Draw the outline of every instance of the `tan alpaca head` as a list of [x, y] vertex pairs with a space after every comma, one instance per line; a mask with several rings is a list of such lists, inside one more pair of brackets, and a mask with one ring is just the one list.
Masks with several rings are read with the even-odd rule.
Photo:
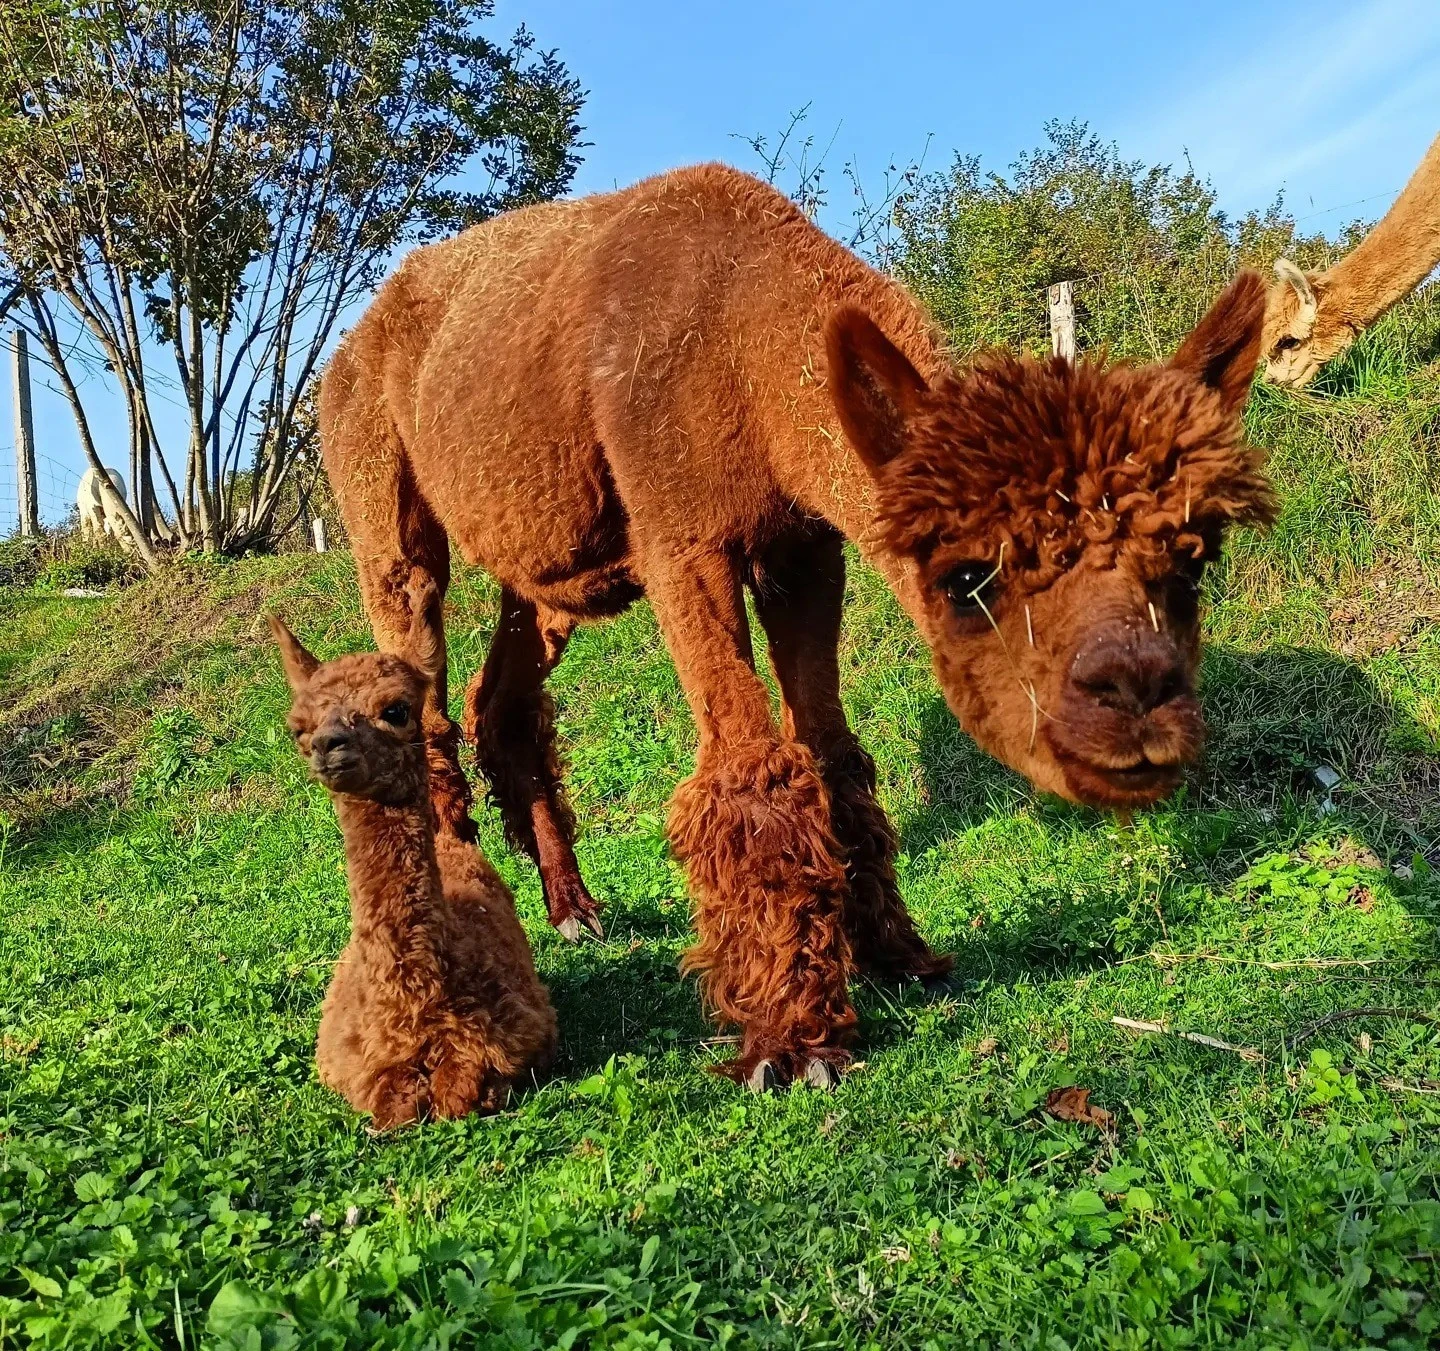
[[421, 722], [423, 700], [444, 649], [439, 626], [439, 596], [431, 582], [415, 582], [410, 589], [412, 624], [405, 657], [379, 653], [350, 654], [321, 664], [277, 616], [270, 617], [293, 700], [287, 724], [316, 779], [332, 792], [366, 798], [390, 805], [408, 805], [424, 799], [427, 791], [426, 757]]
[[1269, 289], [1262, 340], [1263, 375], [1268, 382], [1298, 388], [1308, 384], [1326, 362], [1345, 350], [1355, 338], [1356, 330], [1335, 318], [1335, 305], [1326, 303], [1331, 281], [1326, 273], [1305, 273], [1288, 259], [1280, 258], [1273, 264], [1278, 281]]
[[1266, 291], [1257, 274], [1241, 273], [1167, 364], [1136, 368], [992, 355], [929, 386], [901, 353], [857, 309], [838, 312], [828, 333], [830, 383], [844, 430], [876, 480], [878, 539], [911, 570], [920, 591], [921, 620], [939, 682], [953, 713], [983, 747], [1045, 789], [1093, 805], [1127, 808], [1151, 803], [1171, 791], [1202, 746], [1205, 723], [1193, 688], [1199, 653], [1199, 586], [1230, 522], [1270, 520], [1275, 505], [1257, 453], [1243, 444], [1240, 418], [1258, 357]]

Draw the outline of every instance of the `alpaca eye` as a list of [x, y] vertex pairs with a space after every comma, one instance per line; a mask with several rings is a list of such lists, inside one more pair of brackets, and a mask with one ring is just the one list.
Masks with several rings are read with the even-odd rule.
[[1300, 339], [1292, 335], [1284, 335], [1277, 340], [1274, 345], [1274, 351], [1281, 352], [1289, 350], [1300, 346]]
[[1206, 563], [1203, 558], [1186, 557], [1177, 561], [1176, 570], [1169, 583], [1166, 603], [1173, 618], [1182, 623], [1193, 623], [1198, 616], [1201, 592]]
[[402, 727], [408, 724], [410, 717], [410, 706], [407, 702], [401, 701], [387, 706], [381, 713], [381, 719], [388, 724], [397, 727]]
[[953, 568], [940, 580], [939, 587], [958, 613], [971, 614], [989, 606], [993, 601], [996, 590], [997, 569], [987, 562], [971, 561], [962, 563]]

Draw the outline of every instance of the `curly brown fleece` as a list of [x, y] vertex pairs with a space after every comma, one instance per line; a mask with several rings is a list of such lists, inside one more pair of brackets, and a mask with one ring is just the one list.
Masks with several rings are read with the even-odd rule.
[[345, 843], [352, 916], [352, 936], [338, 962], [322, 1009], [316, 1056], [320, 1079], [384, 1129], [427, 1117], [454, 1117], [503, 1107], [512, 1085], [549, 1060], [556, 1040], [556, 1017], [535, 968], [508, 889], [474, 844], [449, 829], [434, 827], [420, 714], [439, 644], [424, 633], [428, 614], [438, 623], [438, 595], [422, 585], [408, 662], [391, 655], [359, 654], [319, 664], [278, 620], [272, 619], [294, 698], [288, 725], [317, 777], [331, 790]]
[[[1240, 413], [1257, 358], [1265, 289], [1252, 274], [1241, 275], [1168, 364], [1110, 370], [992, 357], [957, 372], [931, 322], [902, 288], [829, 239], [772, 187], [720, 165], [667, 173], [620, 192], [519, 210], [409, 256], [338, 351], [322, 383], [322, 443], [380, 646], [398, 650], [409, 618], [402, 581], [418, 565], [444, 586], [450, 543], [502, 585], [503, 619], [466, 715], [488, 761], [505, 752], [491, 783], [509, 827], [540, 865], [551, 921], [572, 935], [595, 914], [579, 875], [541, 687], [576, 625], [618, 613], [643, 593], [652, 605], [698, 727], [697, 773], [675, 794], [670, 837], [689, 874], [700, 939], [688, 958], [717, 1017], [741, 1025], [745, 1044], [730, 1071], [754, 1086], [797, 1078], [830, 1083], [856, 1025], [845, 987], [854, 967], [930, 976], [948, 965], [920, 940], [895, 886], [895, 841], [841, 706], [838, 657], [847, 537], [886, 578], [929, 646], [946, 701], [981, 745], [1049, 790], [1099, 805], [1137, 807], [1168, 793], [1200, 747], [1204, 725], [1192, 686], [1199, 651], [1198, 578], [1229, 520], [1263, 520], [1272, 508], [1254, 454], [1240, 444]], [[751, 591], [782, 695], [778, 716], [755, 665], [744, 594]]]

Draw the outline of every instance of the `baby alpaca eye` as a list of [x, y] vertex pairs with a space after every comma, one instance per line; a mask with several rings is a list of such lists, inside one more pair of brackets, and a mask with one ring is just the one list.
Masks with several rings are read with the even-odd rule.
[[382, 720], [388, 724], [397, 727], [404, 727], [410, 720], [410, 706], [407, 702], [399, 701], [386, 707], [380, 714]]
[[973, 614], [992, 604], [997, 588], [996, 584], [997, 570], [991, 563], [980, 561], [968, 561], [956, 565], [940, 579], [939, 587], [958, 614]]

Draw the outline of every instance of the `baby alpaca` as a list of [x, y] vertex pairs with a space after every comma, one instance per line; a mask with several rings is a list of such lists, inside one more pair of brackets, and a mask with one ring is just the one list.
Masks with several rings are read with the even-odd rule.
[[515, 1079], [549, 1060], [556, 1038], [556, 1017], [536, 971], [508, 889], [478, 849], [447, 828], [437, 832], [432, 815], [421, 713], [427, 689], [445, 660], [439, 594], [431, 584], [411, 588], [412, 617], [407, 655], [354, 654], [321, 664], [278, 619], [270, 618], [294, 698], [288, 724], [315, 777], [330, 790], [344, 836], [353, 934], [338, 963], [324, 1003], [318, 1035], [317, 1066], [321, 1080], [385, 1130], [426, 1116], [451, 1117], [501, 1108]]

